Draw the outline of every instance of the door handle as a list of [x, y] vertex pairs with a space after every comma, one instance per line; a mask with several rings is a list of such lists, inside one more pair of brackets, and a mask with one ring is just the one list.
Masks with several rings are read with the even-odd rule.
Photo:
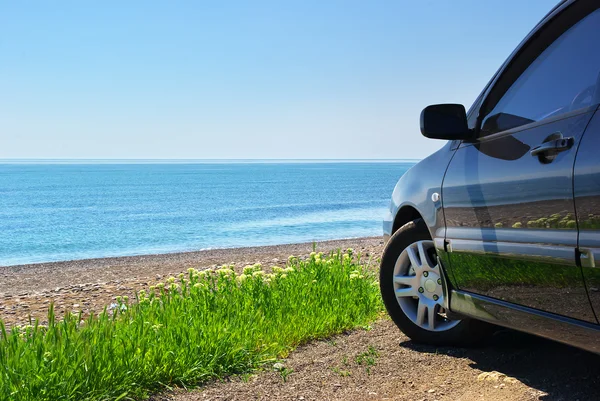
[[[574, 142], [574, 137], [565, 137], [563, 138], [561, 134], [560, 137], [556, 139], [552, 139], [544, 142], [540, 145], [534, 148], [530, 152], [531, 156], [538, 157], [549, 156], [553, 156], [560, 152], [565, 151], [569, 149], [573, 146]], [[554, 136], [554, 134], [550, 136]]]

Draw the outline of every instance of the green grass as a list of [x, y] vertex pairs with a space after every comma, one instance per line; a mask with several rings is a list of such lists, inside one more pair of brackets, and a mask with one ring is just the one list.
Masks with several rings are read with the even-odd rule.
[[357, 355], [355, 358], [355, 362], [360, 366], [365, 365], [365, 370], [368, 375], [370, 375], [371, 367], [376, 365], [376, 360], [379, 356], [379, 354], [373, 346], [369, 346], [367, 351]]
[[246, 373], [284, 356], [297, 345], [314, 339], [326, 337], [371, 322], [383, 310], [375, 278], [350, 251], [325, 256], [313, 253], [305, 262], [291, 256], [286, 269], [274, 268], [272, 274], [264, 273], [259, 265], [245, 267], [244, 274], [237, 275], [227, 267], [211, 272], [190, 269], [188, 275], [181, 275], [138, 295], [138, 300], [119, 299], [119, 305], [114, 312], [105, 311], [82, 321], [80, 315], [67, 315], [62, 319], [55, 318], [52, 306], [49, 311], [49, 323], [46, 328], [36, 323], [8, 331], [0, 321], [0, 400], [120, 400], [141, 399], [168, 386], [192, 386], [229, 375]]
[[365, 364], [368, 366], [374, 366], [375, 364], [376, 358], [380, 355], [377, 351], [373, 346], [369, 346], [368, 350], [367, 351], [357, 355], [355, 358], [355, 362], [359, 365], [361, 365]]

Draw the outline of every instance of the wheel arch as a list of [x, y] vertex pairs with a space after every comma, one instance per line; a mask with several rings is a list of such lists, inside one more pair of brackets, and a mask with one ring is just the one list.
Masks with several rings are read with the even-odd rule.
[[395, 233], [399, 229], [405, 224], [409, 222], [423, 217], [419, 211], [414, 207], [409, 205], [405, 205], [400, 208], [396, 214], [393, 225], [391, 234]]

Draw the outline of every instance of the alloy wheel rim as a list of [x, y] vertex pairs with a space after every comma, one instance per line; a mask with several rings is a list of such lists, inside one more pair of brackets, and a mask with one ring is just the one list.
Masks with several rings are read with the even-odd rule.
[[444, 290], [440, 267], [435, 256], [435, 250], [433, 241], [418, 241], [405, 248], [396, 261], [393, 276], [393, 282], [395, 294], [399, 305], [406, 316], [415, 324], [421, 328], [430, 331], [439, 332], [449, 330], [457, 325], [461, 321], [448, 319], [444, 305]]

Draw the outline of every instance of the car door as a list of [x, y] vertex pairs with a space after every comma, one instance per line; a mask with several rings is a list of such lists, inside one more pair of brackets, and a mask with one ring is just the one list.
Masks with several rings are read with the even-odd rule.
[[[600, 112], [596, 111], [592, 120], [588, 126], [582, 139], [575, 163], [574, 172], [574, 191], [577, 220], [579, 232], [578, 245], [578, 254], [587, 286], [591, 303], [597, 316], [600, 316], [600, 159], [599, 155], [600, 149]], [[595, 98], [600, 101], [600, 87], [596, 87]]]
[[475, 129], [477, 139], [459, 146], [449, 166], [443, 183], [442, 196], [446, 227], [446, 245], [449, 255], [451, 276], [457, 286], [462, 290], [589, 322], [597, 322], [591, 307], [575, 252], [578, 235], [573, 194], [573, 165], [582, 136], [596, 108], [595, 90], [600, 72], [600, 14], [593, 2], [581, 1], [569, 7], [555, 18], [527, 43], [502, 72], [487, 94], [479, 113]]

